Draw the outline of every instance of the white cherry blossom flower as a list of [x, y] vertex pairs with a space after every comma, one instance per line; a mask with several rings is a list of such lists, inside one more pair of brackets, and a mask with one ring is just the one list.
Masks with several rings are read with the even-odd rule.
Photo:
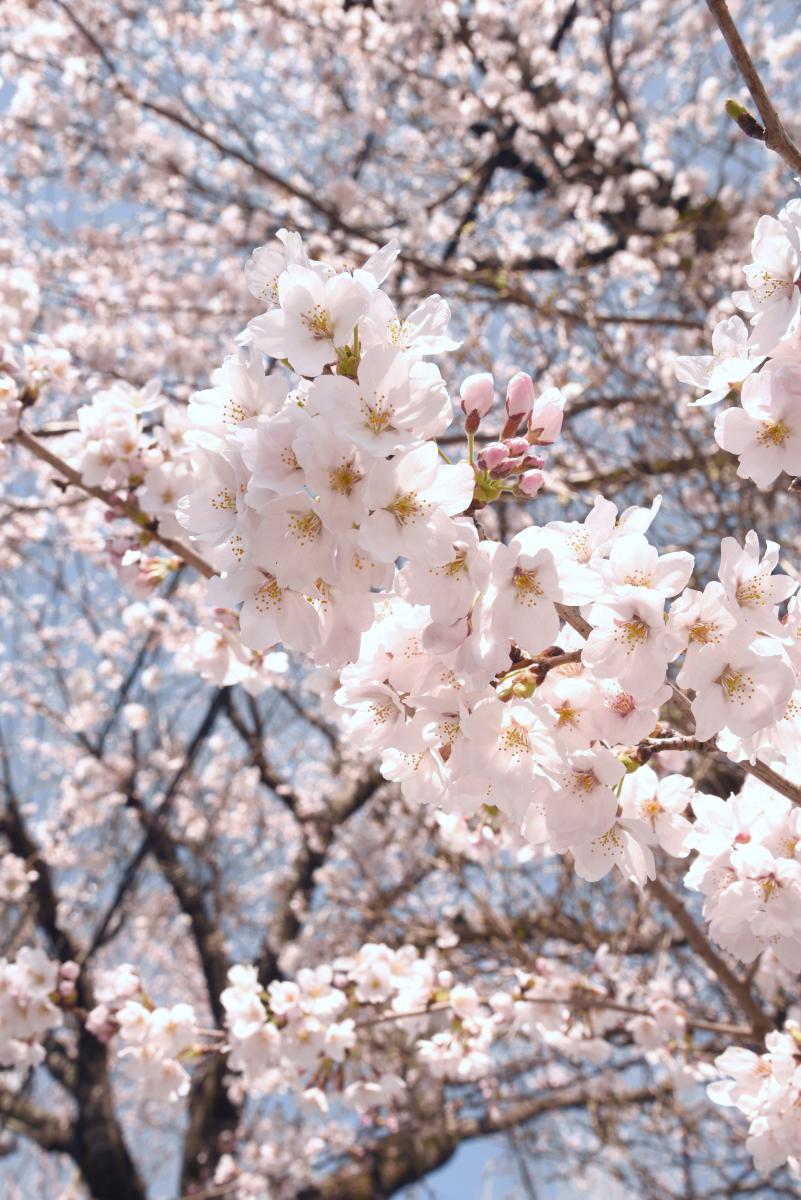
[[715, 439], [721, 448], [739, 456], [738, 477], [752, 480], [761, 488], [767, 488], [783, 471], [795, 475], [801, 473], [801, 365], [772, 361], [766, 364], [759, 373], [746, 380], [741, 392], [741, 407], [731, 407], [718, 414], [715, 423]]
[[760, 354], [770, 354], [782, 338], [793, 333], [798, 323], [801, 294], [796, 284], [801, 272], [801, 252], [796, 208], [787, 207], [778, 220], [770, 216], [762, 216], [757, 224], [752, 243], [753, 262], [744, 268], [749, 291], [735, 293], [733, 298], [742, 310], [753, 314], [751, 320], [752, 329], [751, 342]]
[[725, 727], [740, 736], [747, 736], [781, 718], [795, 685], [795, 674], [779, 654], [764, 655], [734, 646], [730, 648], [725, 645], [714, 654], [699, 658], [693, 670], [692, 679], [696, 694], [691, 704], [696, 726], [696, 737], [703, 741], [713, 736]]
[[669, 855], [685, 857], [690, 851], [686, 841], [692, 826], [684, 814], [693, 795], [692, 781], [684, 776], [675, 774], [660, 779], [652, 768], [646, 765], [625, 776], [621, 790], [620, 801], [622, 813], [625, 818], [638, 821], [649, 830], [649, 844], [659, 844]]
[[588, 620], [593, 627], [582, 654], [582, 662], [601, 678], [615, 678], [623, 685], [638, 679], [663, 680], [667, 664], [673, 656], [676, 644], [664, 623], [664, 596], [651, 590], [637, 587], [629, 589], [617, 598], [603, 599], [589, 609]]
[[452, 467], [441, 463], [435, 443], [428, 442], [389, 461], [377, 460], [372, 467], [365, 491], [365, 504], [371, 511], [361, 523], [358, 539], [360, 544], [377, 562], [391, 562], [402, 556], [435, 567], [449, 561], [454, 541], [458, 541], [458, 527], [451, 518], [464, 511], [473, 496], [474, 478], [472, 469], [466, 462]]
[[325, 366], [337, 361], [337, 351], [352, 342], [355, 328], [367, 310], [370, 297], [369, 289], [347, 272], [330, 275], [325, 278], [309, 267], [291, 264], [278, 278], [278, 305], [263, 315], [252, 320], [248, 327], [255, 347], [274, 358], [286, 360], [298, 374], [309, 377], [319, 376]]
[[738, 386], [762, 364], [763, 358], [753, 354], [748, 343], [749, 336], [747, 327], [740, 317], [735, 316], [718, 322], [712, 334], [712, 355], [698, 356], [679, 356], [676, 360], [676, 376], [679, 381], [701, 390], [707, 394], [689, 402], [693, 406], [707, 406], [715, 404], [726, 398], [730, 391]]
[[752, 529], [746, 536], [745, 544], [741, 547], [735, 538], [724, 538], [721, 543], [721, 558], [719, 576], [724, 589], [726, 603], [732, 612], [748, 629], [780, 635], [782, 630], [776, 606], [797, 592], [798, 584], [787, 576], [771, 574], [778, 563], [779, 545], [771, 541], [766, 542], [764, 555], [760, 556], [759, 537]]

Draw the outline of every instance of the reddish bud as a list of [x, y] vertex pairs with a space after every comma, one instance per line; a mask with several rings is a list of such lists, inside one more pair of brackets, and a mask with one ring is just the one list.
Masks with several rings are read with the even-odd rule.
[[471, 411], [466, 415], [465, 422], [465, 431], [469, 434], [475, 434], [479, 428], [481, 419], [479, 413], [476, 411]]
[[508, 477], [516, 472], [518, 464], [512, 459], [507, 458], [496, 466], [490, 469], [490, 474], [493, 479], [500, 480]]
[[520, 457], [530, 448], [526, 438], [522, 437], [511, 437], [504, 440], [504, 443], [510, 456], [515, 457]]
[[484, 447], [479, 453], [477, 459], [480, 468], [486, 470], [491, 470], [507, 459], [508, 455], [507, 447], [501, 442], [493, 442]]

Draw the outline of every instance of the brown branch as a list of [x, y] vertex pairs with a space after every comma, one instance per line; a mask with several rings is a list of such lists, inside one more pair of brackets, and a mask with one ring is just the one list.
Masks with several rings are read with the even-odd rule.
[[625, 1107], [664, 1100], [672, 1094], [672, 1085], [626, 1089], [610, 1088], [606, 1094], [599, 1092], [596, 1080], [585, 1085], [577, 1084], [551, 1089], [531, 1097], [496, 1102], [479, 1116], [449, 1116], [438, 1092], [428, 1097], [415, 1125], [384, 1137], [351, 1162], [318, 1183], [296, 1192], [296, 1200], [384, 1200], [445, 1164], [463, 1142], [504, 1131], [553, 1112], [607, 1104], [619, 1111]]
[[230, 964], [223, 935], [217, 923], [209, 913], [202, 889], [191, 876], [179, 853], [180, 844], [163, 822], [157, 822], [137, 793], [131, 788], [125, 801], [137, 814], [143, 829], [150, 835], [150, 848], [182, 911], [189, 920], [208, 991], [210, 1007], [215, 1021], [222, 1027], [225, 1017], [225, 1012], [219, 996], [227, 984], [227, 974]]
[[776, 152], [793, 171], [801, 173], [801, 152], [789, 135], [768, 95], [763, 82], [732, 18], [726, 0], [707, 0], [707, 4], [726, 42], [732, 57], [757, 107], [764, 126], [764, 141], [767, 148]]
[[734, 1001], [750, 1022], [755, 1037], [759, 1042], [772, 1027], [772, 1023], [752, 994], [748, 985], [732, 971], [722, 957], [718, 954], [682, 903], [662, 881], [654, 879], [647, 886], [649, 891], [669, 913], [684, 933], [690, 946], [712, 971], [723, 989]]
[[55, 1151], [75, 1156], [74, 1125], [64, 1117], [59, 1118], [25, 1098], [5, 1088], [0, 1088], [0, 1116], [5, 1127], [26, 1137], [33, 1141], [41, 1148], [49, 1152]]
[[258, 730], [249, 728], [238, 709], [232, 697], [228, 697], [225, 706], [225, 713], [233, 728], [250, 752], [250, 761], [257, 771], [262, 785], [273, 793], [280, 802], [298, 819], [299, 801], [290, 784], [274, 770], [264, 753], [262, 736]]
[[351, 781], [330, 801], [326, 823], [318, 825], [316, 829], [317, 842], [313, 847], [305, 836], [291, 872], [285, 894], [286, 898], [263, 943], [258, 961], [259, 977], [265, 986], [271, 979], [281, 977], [278, 962], [282, 949], [299, 936], [314, 890], [316, 873], [326, 861], [338, 829], [360, 810], [385, 783], [379, 772], [371, 767], [362, 775]]
[[151, 815], [148, 829], [137, 850], [124, 870], [114, 896], [97, 927], [92, 939], [79, 961], [86, 962], [109, 938], [109, 927], [123, 900], [135, 882], [142, 863], [152, 848], [154, 837], [164, 825], [170, 805], [182, 781], [191, 768], [198, 753], [213, 729], [218, 717], [225, 705], [228, 689], [224, 687], [216, 690], [210, 702], [203, 720], [188, 745], [181, 763], [173, 775], [160, 801]]
[[553, 476], [557, 483], [573, 491], [604, 488], [614, 484], [622, 487], [645, 478], [667, 475], [685, 475], [691, 472], [706, 469], [712, 461], [725, 468], [730, 462], [724, 452], [703, 455], [699, 453], [670, 457], [647, 459], [632, 459], [624, 464], [601, 471], [579, 473], [562, 477], [554, 470], [545, 477]]
[[161, 532], [157, 520], [149, 516], [134, 502], [124, 500], [114, 493], [102, 488], [89, 485], [83, 481], [80, 473], [39, 442], [36, 437], [27, 431], [20, 429], [13, 440], [54, 469], [61, 477], [87, 494], [99, 500], [117, 514], [126, 516], [148, 536], [208, 579], [217, 574], [216, 570], [193, 549], [184, 543]]
[[[94, 1200], [145, 1200], [144, 1185], [129, 1152], [115, 1112], [108, 1074], [107, 1047], [88, 1032], [84, 1023], [79, 1023], [74, 1079], [71, 1089], [77, 1105], [77, 1114], [73, 1130], [71, 1152]], [[13, 786], [7, 755], [3, 750], [2, 758], [7, 805], [1, 824], [13, 851], [31, 863], [39, 877], [31, 883], [37, 922], [47, 937], [61, 961], [80, 960], [81, 954], [78, 944], [70, 933], [63, 929], [58, 919], [58, 902], [49, 865], [28, 832]], [[79, 1008], [87, 1010], [95, 1006], [90, 972], [84, 966], [76, 981]]]

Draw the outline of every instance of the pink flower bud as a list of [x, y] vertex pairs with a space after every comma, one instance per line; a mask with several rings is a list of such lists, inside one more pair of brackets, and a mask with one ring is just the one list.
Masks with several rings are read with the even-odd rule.
[[73, 981], [78, 978], [80, 972], [80, 968], [78, 964], [72, 960], [68, 960], [61, 964], [60, 969], [60, 974], [64, 979]]
[[531, 377], [527, 373], [519, 372], [513, 376], [508, 385], [505, 404], [506, 410], [509, 417], [516, 417], [521, 420], [531, 413], [534, 402], [534, 385]]
[[544, 460], [536, 451], [534, 447], [530, 447], [523, 458], [523, 466], [525, 469], [540, 468], [544, 465]]
[[492, 478], [498, 480], [506, 478], [516, 472], [519, 464], [511, 458], [507, 458], [489, 471]]
[[460, 386], [460, 403], [463, 412], [468, 415], [474, 413], [480, 418], [487, 415], [496, 400], [492, 375], [488, 373], [477, 373], [466, 378]]
[[551, 445], [559, 435], [562, 426], [565, 398], [557, 388], [549, 388], [538, 398], [529, 418], [528, 429], [528, 440], [535, 445]]
[[526, 438], [522, 437], [511, 437], [504, 440], [504, 443], [510, 456], [515, 457], [521, 457], [529, 448], [529, 444]]
[[508, 456], [507, 447], [501, 442], [493, 442], [482, 448], [477, 457], [478, 464], [481, 469], [487, 470], [491, 470], [505, 460]]
[[536, 495], [543, 485], [544, 479], [542, 472], [538, 470], [529, 470], [522, 475], [518, 483], [518, 488], [521, 495], [530, 498]]

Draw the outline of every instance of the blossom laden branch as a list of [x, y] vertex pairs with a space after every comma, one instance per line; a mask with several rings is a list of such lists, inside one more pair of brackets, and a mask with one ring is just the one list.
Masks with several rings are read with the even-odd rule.
[[154, 540], [205, 578], [209, 579], [216, 574], [216, 570], [191, 547], [159, 531], [158, 522], [143, 512], [139, 505], [101, 487], [85, 483], [79, 471], [72, 467], [26, 430], [19, 429], [13, 440], [41, 461], [53, 468], [60, 477], [81, 490], [87, 495], [99, 500], [115, 514], [127, 517], [141, 530], [148, 540]]

